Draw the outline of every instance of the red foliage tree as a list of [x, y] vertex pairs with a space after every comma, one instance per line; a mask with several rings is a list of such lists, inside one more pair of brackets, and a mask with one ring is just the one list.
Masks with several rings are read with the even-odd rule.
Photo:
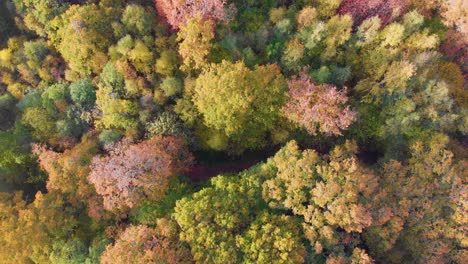
[[184, 170], [193, 159], [183, 144], [183, 140], [172, 137], [161, 137], [157, 136], [139, 143], [131, 145], [124, 141], [115, 144], [107, 156], [95, 156], [90, 164], [91, 172], [87, 179], [95, 186], [96, 192], [102, 196], [104, 200], [104, 208], [110, 211], [117, 211], [131, 208], [140, 202], [145, 199], [157, 200], [163, 196], [168, 186], [170, 177]]
[[441, 47], [441, 50], [449, 59], [454, 61], [461, 66], [465, 78], [468, 78], [468, 49], [466, 48], [468, 45], [468, 34], [464, 34], [461, 32], [452, 29], [447, 32], [446, 39]]
[[[193, 18], [200, 14], [203, 19], [210, 19], [215, 21], [226, 20], [229, 16], [224, 7], [227, 1], [225, 0], [155, 0], [155, 3], [158, 13], [165, 18], [168, 24], [172, 26], [173, 29], [178, 29], [180, 25], [184, 23], [189, 18]], [[228, 9], [234, 10], [233, 5]]]
[[289, 101], [282, 110], [287, 118], [305, 128], [310, 134], [314, 135], [318, 131], [330, 135], [341, 135], [341, 130], [347, 129], [356, 118], [356, 113], [343, 105], [349, 100], [346, 94], [346, 89], [338, 91], [336, 87], [327, 84], [321, 85], [314, 85], [304, 71], [300, 76], [294, 78], [288, 82], [289, 90]]
[[119, 236], [113, 245], [108, 245], [101, 258], [101, 263], [105, 264], [110, 263], [157, 263], [178, 264], [193, 263], [192, 257], [188, 248], [181, 246], [178, 239], [178, 235], [175, 223], [165, 219], [159, 219], [157, 222], [157, 227], [153, 229], [144, 225], [130, 226], [122, 233]]
[[381, 20], [383, 26], [389, 23], [395, 18], [404, 13], [410, 4], [408, 0], [343, 0], [343, 1], [338, 11], [340, 15], [349, 14], [353, 17], [355, 26], [360, 25], [363, 20], [374, 16], [378, 16]]

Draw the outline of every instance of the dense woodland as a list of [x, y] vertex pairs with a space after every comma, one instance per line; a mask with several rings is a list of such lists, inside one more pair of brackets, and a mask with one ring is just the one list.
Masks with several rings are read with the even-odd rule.
[[468, 91], [468, 1], [461, 0], [1, 0], [0, 5], [0, 263], [108, 264], [245, 263], [265, 264], [286, 263], [366, 264], [373, 263], [466, 263], [468, 259], [468, 151]]

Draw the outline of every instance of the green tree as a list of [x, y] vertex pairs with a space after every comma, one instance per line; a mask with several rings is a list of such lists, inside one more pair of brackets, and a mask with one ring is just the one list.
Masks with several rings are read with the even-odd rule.
[[161, 52], [160, 57], [156, 60], [155, 67], [156, 72], [162, 75], [171, 76], [174, 72], [178, 67], [178, 57], [176, 52], [172, 50], [165, 50]]
[[132, 100], [125, 99], [124, 81], [123, 77], [115, 68], [112, 63], [108, 63], [104, 68], [103, 72], [100, 76], [99, 88], [96, 94], [96, 107], [101, 112], [101, 116], [95, 123], [99, 129], [119, 129], [124, 130], [137, 128], [138, 122], [136, 116], [138, 113], [138, 104]]
[[4, 93], [6, 94], [0, 95], [0, 130], [7, 130], [14, 123], [17, 112], [14, 110], [16, 101], [14, 97], [10, 94], [8, 93]]
[[0, 179], [5, 182], [19, 184], [23, 184], [27, 181], [35, 182], [35, 179], [40, 179], [41, 177], [38, 168], [34, 158], [30, 152], [30, 136], [25, 127], [17, 123], [11, 131], [0, 131]]
[[122, 15], [122, 22], [125, 26], [127, 30], [135, 34], [139, 34], [141, 36], [145, 36], [150, 34], [155, 26], [155, 17], [154, 13], [146, 10], [143, 6], [134, 4], [129, 4], [125, 9]]
[[167, 97], [172, 97], [181, 93], [182, 91], [183, 86], [181, 81], [178, 79], [174, 77], [169, 77], [162, 80], [161, 87], [160, 87], [164, 92]]
[[181, 229], [180, 238], [190, 245], [194, 259], [198, 263], [238, 263], [242, 261], [242, 251], [236, 246], [236, 236], [244, 233], [260, 211], [265, 206], [261, 197], [261, 183], [263, 178], [267, 177], [270, 172], [268, 167], [259, 165], [241, 173], [238, 177], [228, 176], [219, 176], [212, 179], [210, 186], [205, 188], [189, 197], [183, 198], [176, 203], [174, 216]]
[[71, 99], [77, 104], [78, 104], [84, 107], [89, 107], [94, 105], [96, 98], [96, 93], [93, 87], [92, 83], [90, 79], [84, 79], [74, 82], [69, 86]]
[[242, 236], [237, 236], [236, 242], [238, 247], [244, 254], [243, 263], [257, 263], [261, 264], [276, 263], [303, 263], [306, 255], [305, 247], [301, 240], [301, 232], [299, 223], [292, 217], [283, 215], [276, 215], [266, 212], [262, 212]]
[[213, 64], [198, 77], [195, 83], [193, 101], [197, 109], [203, 117], [204, 124], [209, 127], [220, 131], [241, 148], [258, 148], [265, 144], [264, 139], [267, 133], [277, 125], [280, 118], [279, 111], [285, 100], [286, 82], [276, 65], [257, 66], [254, 70], [248, 69], [242, 62], [234, 63], [224, 61], [220, 64]]
[[44, 92], [41, 94], [42, 100], [42, 106], [47, 110], [48, 114], [52, 117], [57, 117], [59, 113], [64, 113], [69, 102], [69, 94], [68, 85], [64, 83], [56, 83], [46, 88]]
[[54, 139], [56, 136], [56, 129], [54, 121], [52, 116], [48, 113], [46, 109], [38, 107], [32, 107], [26, 109], [22, 116], [22, 122], [26, 125], [32, 129], [32, 135], [41, 140], [45, 141]]
[[[371, 18], [363, 22], [357, 31], [357, 37], [347, 50], [347, 64], [352, 65], [353, 74], [358, 81], [354, 88], [361, 103], [371, 104], [378, 112], [377, 118], [381, 128], [375, 133], [378, 139], [384, 141], [388, 147], [386, 155], [391, 158], [399, 158], [399, 150], [403, 150], [408, 142], [425, 136], [425, 134], [437, 131], [450, 132], [458, 130], [463, 133], [464, 125], [457, 127], [456, 123], [464, 123], [463, 118], [464, 114], [454, 106], [450, 91], [456, 90], [457, 84], [439, 69], [444, 60], [437, 54], [440, 38], [424, 27], [424, 19], [418, 12], [413, 11], [404, 15], [401, 21], [392, 23], [379, 30], [380, 23], [378, 18]], [[364, 118], [360, 125], [367, 127], [375, 127], [375, 119]], [[364, 111], [361, 116], [369, 116]], [[365, 111], [369, 108], [361, 107]], [[354, 45], [360, 48], [355, 49]]]

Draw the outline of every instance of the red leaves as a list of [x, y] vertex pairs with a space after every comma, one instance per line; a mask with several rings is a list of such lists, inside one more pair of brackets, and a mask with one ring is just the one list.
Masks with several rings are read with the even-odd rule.
[[109, 210], [131, 208], [145, 198], [155, 200], [164, 195], [171, 176], [185, 169], [187, 165], [191, 162], [192, 158], [188, 152], [183, 146], [183, 141], [179, 139], [171, 137], [155, 137], [133, 145], [124, 142], [120, 142], [116, 144], [107, 156], [98, 156], [94, 157], [90, 166], [91, 172], [87, 179], [95, 186], [97, 193], [103, 196], [105, 209]]
[[[203, 19], [207, 19], [215, 21], [226, 20], [228, 15], [224, 7], [227, 1], [225, 0], [155, 0], [155, 3], [158, 13], [165, 18], [168, 24], [172, 26], [173, 29], [178, 29], [181, 24], [185, 23], [188, 18], [193, 18], [200, 14]], [[231, 11], [234, 8], [230, 7]]]
[[341, 135], [341, 130], [347, 129], [352, 122], [356, 119], [356, 113], [348, 107], [343, 106], [348, 100], [345, 89], [339, 92], [336, 87], [327, 84], [321, 85], [314, 85], [304, 71], [301, 75], [293, 79], [288, 82], [289, 90], [289, 96], [290, 100], [283, 109], [284, 114], [288, 118], [306, 129], [309, 134], [315, 135], [318, 131], [330, 135]]
[[383, 26], [389, 23], [396, 17], [404, 13], [404, 12], [409, 5], [409, 0], [344, 0], [341, 5], [338, 12], [342, 15], [346, 14], [350, 14], [353, 18], [355, 26], [359, 25], [366, 19], [374, 16], [378, 16], [381, 20]]
[[101, 263], [105, 264], [110, 263], [132, 263], [136, 260], [140, 263], [165, 263], [170, 264], [189, 263], [193, 263], [189, 249], [181, 245], [178, 239], [178, 234], [174, 223], [169, 220], [163, 218], [157, 220], [157, 228], [152, 228], [142, 225], [130, 226], [118, 236], [114, 244], [108, 245], [101, 258]]

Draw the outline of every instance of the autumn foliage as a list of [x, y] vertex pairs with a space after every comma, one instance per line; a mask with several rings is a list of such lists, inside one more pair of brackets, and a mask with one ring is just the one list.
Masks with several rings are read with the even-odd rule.
[[102, 196], [104, 200], [104, 208], [111, 211], [134, 207], [145, 198], [156, 200], [164, 195], [169, 182], [170, 177], [184, 170], [191, 161], [191, 156], [185, 148], [181, 139], [170, 137], [162, 137], [158, 136], [133, 145], [123, 141], [119, 142], [112, 146], [108, 154], [104, 156], [98, 156], [94, 157], [90, 165], [91, 169], [88, 179], [95, 187], [98, 194]]
[[341, 135], [341, 130], [346, 130], [356, 118], [356, 113], [349, 108], [351, 107], [345, 105], [348, 100], [346, 93], [346, 89], [339, 91], [336, 87], [327, 84], [319, 85], [314, 84], [304, 71], [300, 76], [294, 78], [288, 82], [289, 90], [289, 100], [283, 109], [285, 116], [292, 121], [305, 128], [309, 134], [314, 135], [318, 132], [330, 135]]
[[108, 245], [101, 258], [101, 264], [131, 263], [135, 260], [143, 264], [157, 263], [176, 264], [184, 264], [193, 263], [189, 249], [181, 245], [178, 240], [177, 231], [177, 227], [174, 222], [166, 219], [160, 219], [156, 228], [152, 228], [144, 225], [130, 226], [121, 233], [113, 245]]
[[319, 254], [323, 252], [327, 254], [344, 255], [341, 245], [346, 244], [351, 247], [359, 243], [353, 234], [360, 233], [373, 222], [372, 212], [370, 208], [369, 200], [378, 187], [378, 182], [374, 173], [360, 164], [356, 156], [357, 146], [352, 141], [334, 148], [327, 158], [321, 157], [313, 150], [300, 150], [296, 142], [290, 142], [273, 157], [272, 161], [277, 170], [276, 176], [263, 183], [263, 197], [270, 207], [274, 208], [291, 210], [293, 214], [304, 217], [304, 234], [314, 248], [315, 252]]
[[190, 18], [194, 18], [199, 14], [203, 19], [217, 21], [223, 20], [227, 18], [227, 11], [225, 10], [226, 0], [155, 0], [156, 8], [159, 14], [163, 16], [166, 20], [168, 24], [172, 26], [172, 28], [177, 29]]
[[410, 4], [408, 0], [343, 0], [338, 12], [343, 15], [344, 14], [350, 14], [353, 18], [355, 25], [360, 25], [362, 21], [368, 18], [375, 16], [379, 17], [383, 25], [386, 25], [399, 16], [404, 13]]
[[446, 149], [447, 137], [438, 134], [426, 141], [419, 140], [411, 145], [412, 154], [406, 163], [393, 160], [386, 163], [383, 168], [380, 191], [373, 200], [373, 207], [376, 211], [374, 225], [366, 231], [364, 237], [373, 255], [386, 256], [386, 260], [401, 261], [405, 256], [405, 251], [411, 255], [418, 263], [445, 263], [448, 259], [458, 263], [467, 256], [462, 246], [466, 241], [466, 236], [456, 230], [465, 230], [467, 222], [466, 213], [466, 203], [462, 202], [466, 197], [466, 161], [456, 162], [454, 158], [454, 154]]
[[33, 148], [33, 152], [38, 155], [38, 160], [41, 167], [48, 175], [47, 187], [48, 191], [59, 190], [65, 193], [75, 193], [77, 197], [85, 198], [90, 191], [86, 179], [89, 172], [89, 164], [93, 156], [97, 151], [96, 141], [88, 139], [70, 149], [62, 153], [56, 152], [44, 146], [35, 145]]
[[0, 264], [186, 264], [376, 264], [468, 264], [468, 92], [468, 0], [32, 0], [0, 0]]

